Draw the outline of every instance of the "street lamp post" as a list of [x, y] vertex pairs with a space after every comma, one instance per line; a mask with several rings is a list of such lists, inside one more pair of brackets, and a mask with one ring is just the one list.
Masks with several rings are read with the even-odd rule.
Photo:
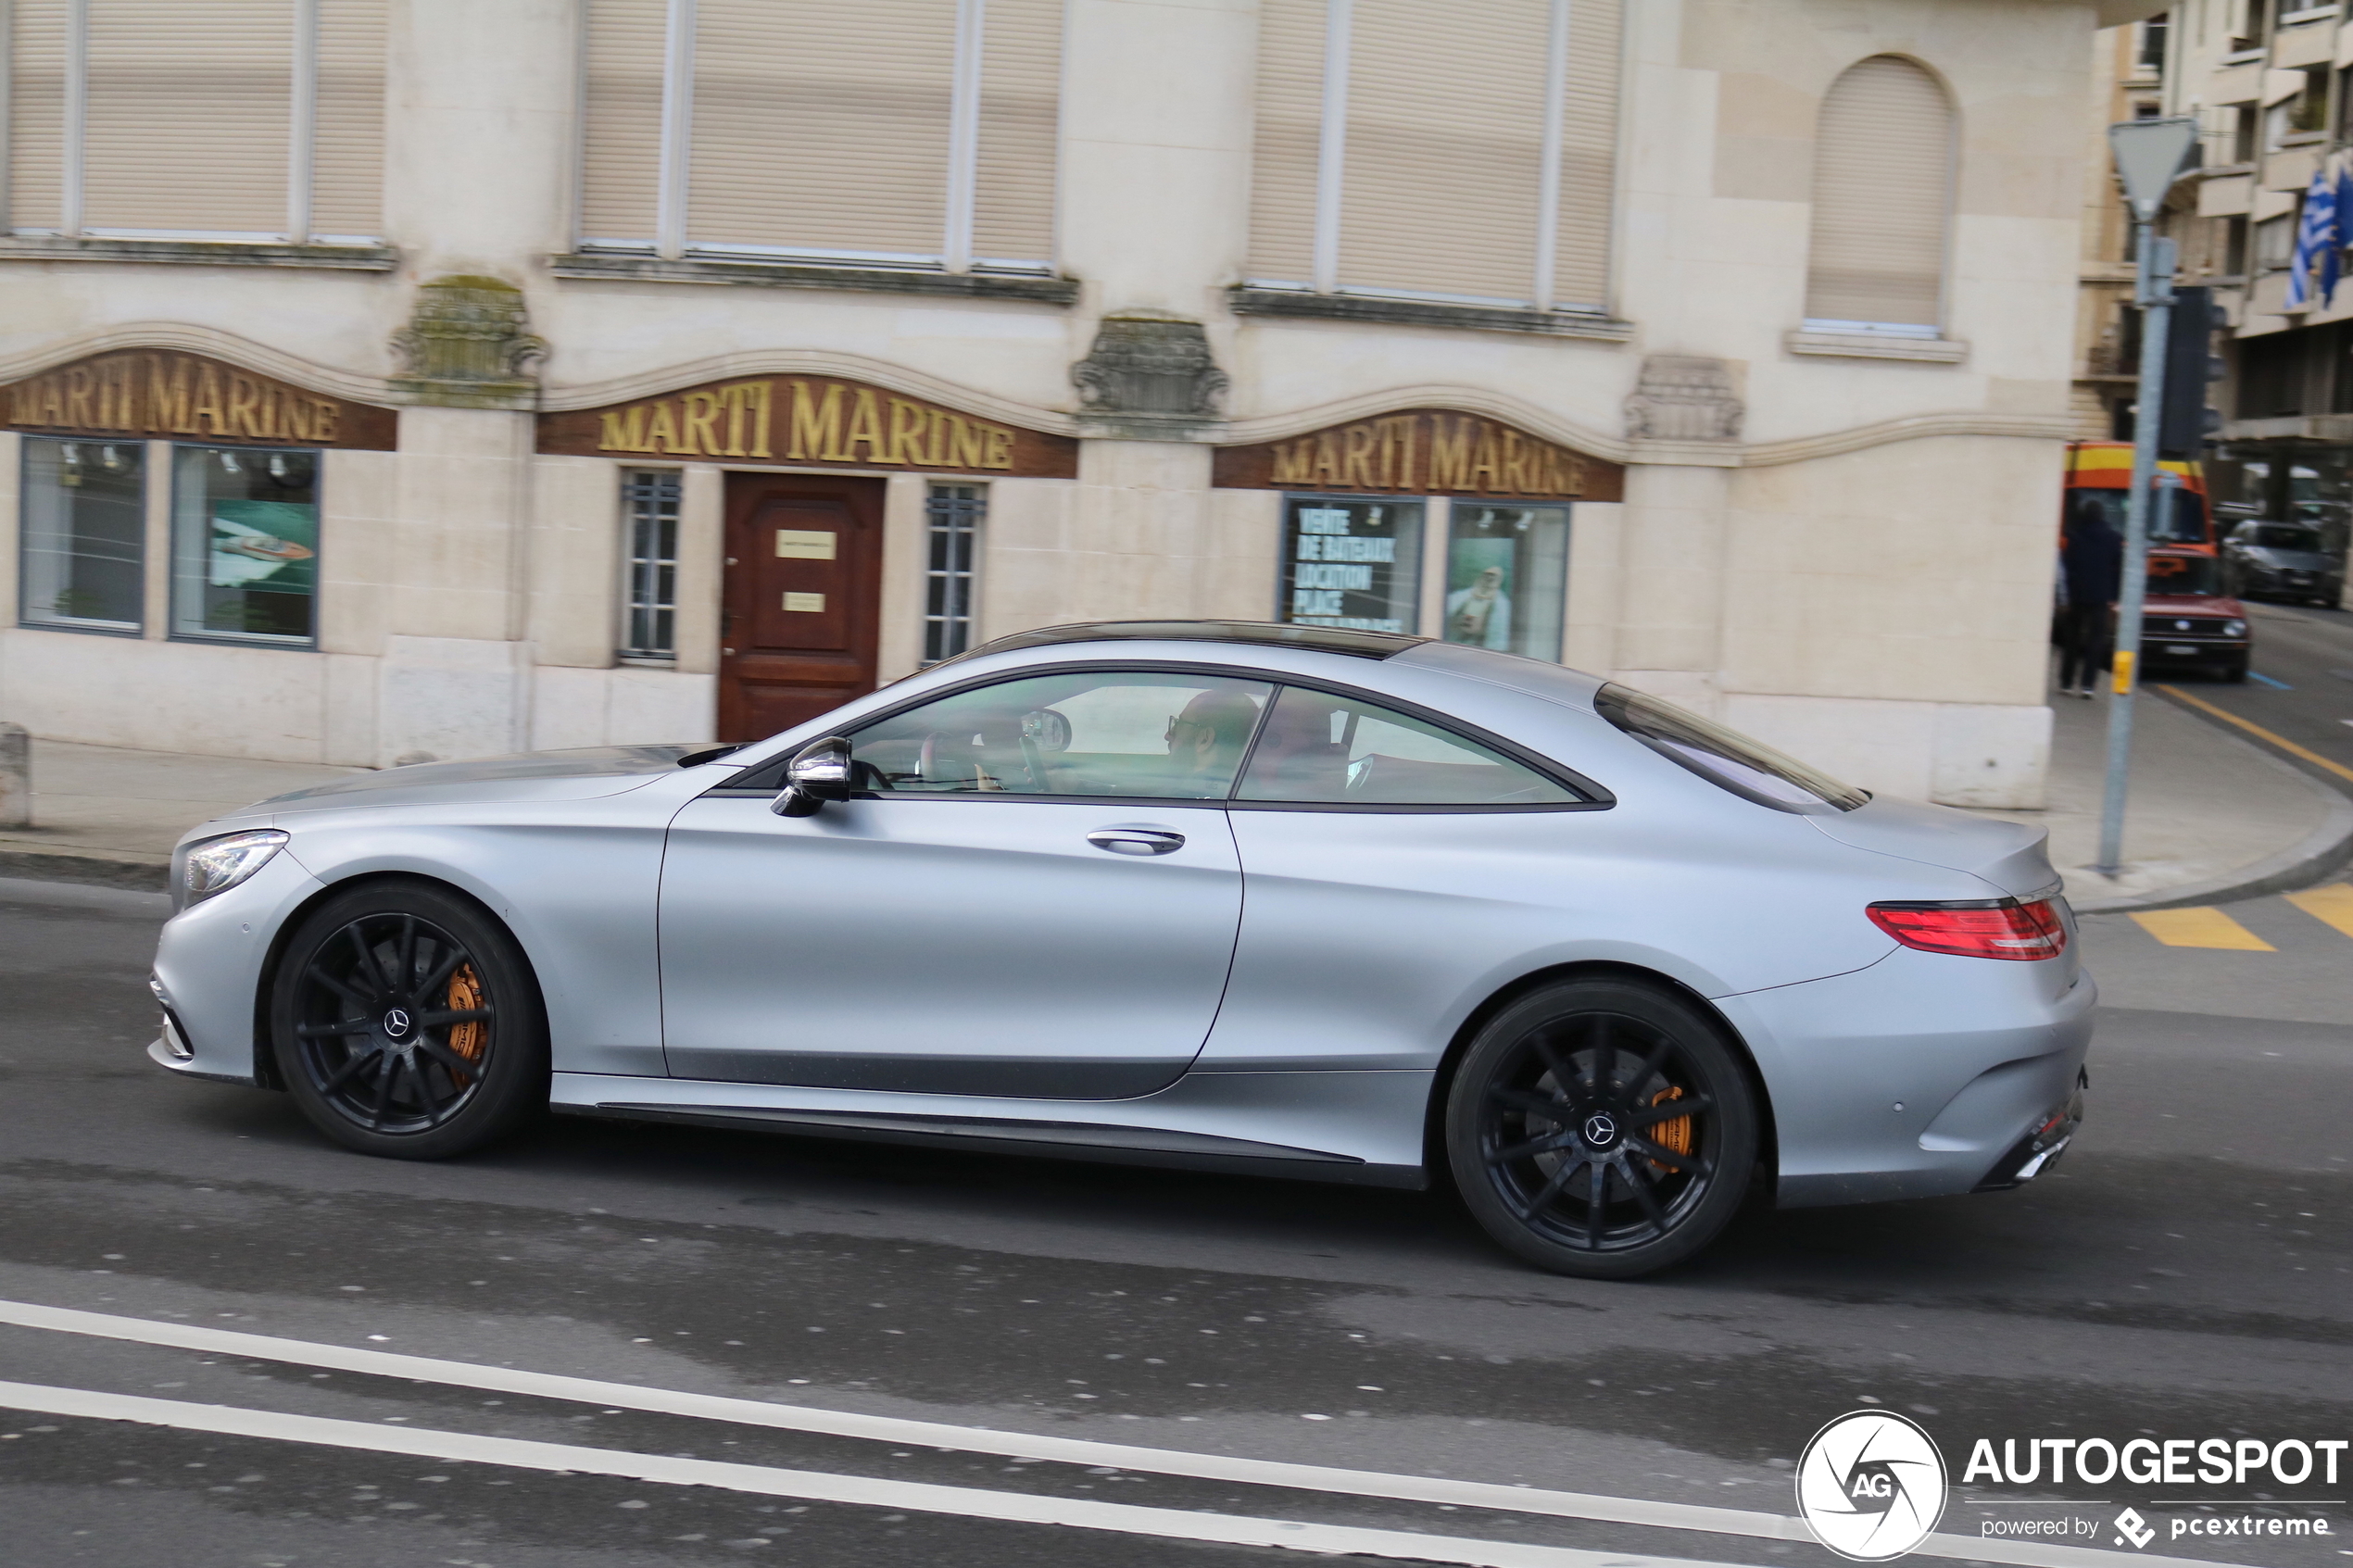
[[2144, 313], [2134, 428], [2134, 445], [2116, 634], [2100, 844], [2095, 870], [2113, 877], [2120, 870], [2145, 597], [2150, 514], [2154, 494], [2175, 257], [2174, 242], [2153, 233], [2156, 213], [2196, 144], [2198, 124], [2193, 117], [2133, 120], [2110, 126], [2109, 137], [2127, 200], [2135, 219], [2136, 302]]

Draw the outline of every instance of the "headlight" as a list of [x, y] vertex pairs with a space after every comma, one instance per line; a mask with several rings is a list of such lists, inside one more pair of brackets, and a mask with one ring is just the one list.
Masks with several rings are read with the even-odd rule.
[[2226, 636], [2234, 638], [2245, 635], [2247, 630], [2246, 623], [2240, 620], [2230, 620], [2223, 624], [2222, 631]]
[[288, 840], [288, 834], [276, 830], [252, 830], [221, 836], [195, 843], [185, 850], [181, 877], [181, 890], [189, 903], [232, 888], [259, 870]]

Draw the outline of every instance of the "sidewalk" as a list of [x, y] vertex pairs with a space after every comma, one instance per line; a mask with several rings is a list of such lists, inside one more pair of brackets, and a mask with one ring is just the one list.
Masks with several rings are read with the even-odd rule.
[[[2353, 803], [2258, 747], [2147, 692], [2137, 704], [2135, 752], [2121, 875], [2110, 880], [2089, 869], [2097, 850], [2108, 701], [2056, 698], [2050, 808], [2043, 811], [1982, 811], [1978, 814], [2046, 826], [2051, 834], [2051, 855], [2077, 908], [2085, 911], [2196, 900], [2295, 872], [2353, 837]], [[32, 748], [34, 827], [0, 834], [0, 875], [153, 889], [164, 887], [170, 847], [185, 828], [248, 802], [341, 777], [362, 770], [182, 755], [35, 740]]]
[[2253, 744], [2145, 689], [2135, 701], [2133, 749], [2120, 874], [2111, 879], [2091, 869], [2098, 854], [2109, 706], [2106, 691], [2092, 701], [2054, 696], [2055, 721], [2048, 806], [2044, 811], [1978, 810], [1974, 814], [2046, 826], [2050, 834], [2049, 857], [2065, 880], [2070, 902], [2081, 912], [2200, 901], [2320, 865], [2353, 835], [2353, 802]]

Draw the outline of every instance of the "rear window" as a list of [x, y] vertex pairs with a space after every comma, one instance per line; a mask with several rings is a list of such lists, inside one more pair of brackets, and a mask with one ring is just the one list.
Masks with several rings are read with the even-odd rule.
[[1796, 812], [1853, 809], [1869, 801], [1870, 795], [1730, 729], [1655, 698], [1612, 682], [1596, 694], [1595, 708], [1611, 723], [1690, 771], [1736, 795], [1773, 809]]

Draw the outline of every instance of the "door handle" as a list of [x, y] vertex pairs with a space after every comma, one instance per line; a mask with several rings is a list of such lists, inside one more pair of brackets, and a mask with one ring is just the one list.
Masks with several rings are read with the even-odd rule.
[[1086, 837], [1090, 845], [1112, 853], [1133, 856], [1156, 856], [1169, 853], [1183, 847], [1186, 841], [1183, 834], [1171, 830], [1145, 827], [1106, 827], [1090, 832]]

